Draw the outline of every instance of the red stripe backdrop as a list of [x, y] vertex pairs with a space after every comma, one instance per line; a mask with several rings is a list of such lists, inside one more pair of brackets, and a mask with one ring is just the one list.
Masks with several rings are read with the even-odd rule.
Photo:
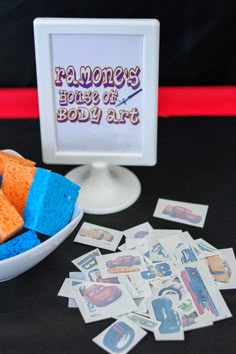
[[[217, 86], [212, 87], [160, 87], [158, 93], [158, 117], [164, 117], [191, 116], [236, 116], [236, 86]], [[2, 88], [0, 91], [0, 118], [27, 118], [39, 118], [39, 114], [37, 90], [36, 88]]]

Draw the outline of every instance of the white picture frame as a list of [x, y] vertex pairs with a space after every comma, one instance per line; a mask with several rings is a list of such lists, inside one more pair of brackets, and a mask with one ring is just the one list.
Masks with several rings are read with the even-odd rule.
[[[158, 120], [157, 116], [158, 100], [159, 44], [159, 21], [155, 19], [95, 19], [51, 18], [35, 18], [34, 23], [35, 50], [40, 120], [40, 126], [43, 161], [48, 163], [78, 165], [85, 164], [92, 164], [98, 160], [108, 164], [122, 165], [153, 166], [157, 161], [157, 134]], [[122, 101], [128, 98], [126, 107]]]

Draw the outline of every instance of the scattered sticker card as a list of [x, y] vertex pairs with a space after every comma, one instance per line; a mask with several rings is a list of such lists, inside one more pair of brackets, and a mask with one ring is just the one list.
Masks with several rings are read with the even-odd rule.
[[129, 293], [125, 285], [119, 284], [110, 284], [90, 282], [83, 282], [82, 284], [78, 284], [73, 286], [74, 296], [84, 320], [86, 324], [87, 323], [98, 321], [103, 319], [110, 318], [114, 315], [119, 315], [127, 313], [131, 311], [137, 310], [137, 306]]
[[139, 250], [131, 250], [127, 251], [112, 253], [96, 257], [97, 263], [100, 271], [103, 278], [111, 277], [111, 275], [117, 275], [139, 273], [142, 271], [148, 270], [142, 254]]
[[147, 332], [142, 329], [133, 322], [123, 315], [122, 317], [93, 339], [95, 343], [109, 353], [113, 354], [114, 353], [126, 354], [147, 335]]
[[208, 209], [207, 205], [196, 204], [170, 200], [159, 198], [153, 216], [156, 217], [168, 220], [186, 224], [198, 227], [203, 227]]
[[96, 247], [112, 251], [116, 250], [123, 236], [123, 232], [116, 230], [84, 222], [82, 225], [75, 238], [74, 241], [80, 243]]

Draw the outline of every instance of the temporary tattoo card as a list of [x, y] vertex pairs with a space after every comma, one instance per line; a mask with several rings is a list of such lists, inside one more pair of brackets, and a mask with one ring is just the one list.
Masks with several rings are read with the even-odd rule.
[[[136, 314], [144, 316], [149, 318], [148, 311], [146, 303], [146, 298], [144, 297], [139, 298], [135, 299], [135, 302], [138, 308], [139, 309], [135, 311]], [[149, 296], [151, 296], [150, 294]]]
[[203, 227], [205, 222], [206, 214], [207, 216], [208, 207], [207, 205], [197, 204], [171, 200], [159, 198], [153, 216], [156, 217], [168, 220], [186, 224], [198, 227]]
[[[121, 275], [117, 276], [117, 275], [112, 276], [112, 275], [108, 278], [103, 278], [99, 269], [96, 258], [97, 255], [101, 255], [100, 251], [97, 248], [96, 250], [89, 252], [82, 256], [72, 261], [78, 267], [83, 270], [83, 274], [84, 280], [92, 282], [97, 282], [115, 284], [123, 284], [126, 286], [132, 297], [136, 297], [137, 293], [129, 278], [125, 275]], [[73, 300], [69, 301], [71, 302], [73, 306]]]
[[[152, 293], [157, 296], [167, 296], [171, 298], [174, 302], [176, 307], [180, 314], [182, 319], [183, 327], [184, 331], [189, 330], [195, 329], [203, 326], [202, 319], [198, 312], [194, 302], [191, 296], [184, 285], [180, 277], [176, 276], [176, 277], [168, 280], [164, 280], [160, 282], [155, 282], [154, 286], [156, 290]], [[209, 320], [206, 324], [209, 326]], [[212, 321], [210, 321], [210, 324], [212, 324]]]
[[190, 246], [188, 242], [184, 241], [184, 242], [176, 247], [176, 249], [173, 254], [169, 255], [172, 260], [174, 264], [183, 264], [187, 263], [196, 262], [198, 259], [196, 254], [195, 253], [194, 249]]
[[148, 237], [146, 236], [144, 237], [139, 239], [131, 238], [126, 238], [126, 243], [125, 241], [126, 247], [124, 248], [128, 251], [129, 250], [140, 250], [142, 254], [148, 256], [149, 252], [149, 246]]
[[71, 261], [82, 273], [86, 275], [88, 274], [90, 270], [95, 269], [93, 268], [97, 266], [97, 262], [96, 257], [100, 255], [101, 255], [101, 253], [99, 249], [95, 249], [91, 251]]
[[126, 250], [126, 243], [127, 242], [123, 243], [122, 244], [118, 246], [118, 250], [122, 251], [122, 252]]
[[187, 265], [184, 265], [180, 271], [180, 275], [187, 289], [192, 297], [199, 314], [207, 314], [211, 315], [213, 321], [225, 319], [231, 317], [232, 315], [226, 303], [209, 271], [208, 267], [204, 260], [198, 262]]
[[139, 273], [135, 273], [137, 274], [130, 274], [129, 277], [133, 286], [134, 286], [137, 292], [137, 294], [136, 298], [141, 298], [149, 296], [152, 294], [150, 286], [148, 282], [144, 282], [144, 281], [141, 274]]
[[124, 285], [130, 294], [133, 299], [136, 299], [139, 295], [137, 290], [133, 283], [132, 283], [130, 278], [129, 275], [120, 275], [116, 278], [118, 278], [119, 283]]
[[159, 229], [154, 229], [150, 232], [149, 241], [149, 256], [152, 261], [159, 261], [168, 260], [169, 256], [168, 255], [163, 248], [160, 243], [160, 238], [166, 237], [168, 236], [177, 234], [182, 232], [182, 230], [175, 230], [163, 229], [165, 230]]
[[128, 353], [136, 345], [147, 335], [147, 332], [145, 331], [128, 318], [126, 316], [122, 316], [115, 322], [105, 330], [93, 339], [95, 343], [109, 353], [113, 354], [117, 353], [124, 354]]
[[74, 294], [73, 290], [72, 285], [80, 284], [83, 283], [83, 280], [72, 279], [70, 278], [65, 278], [61, 287], [57, 295], [60, 296], [68, 298], [74, 298]]
[[96, 247], [112, 251], [116, 250], [123, 236], [123, 232], [105, 227], [84, 222], [82, 225], [75, 238], [74, 241], [80, 243]]
[[153, 262], [154, 268], [159, 278], [166, 279], [172, 277], [176, 275], [176, 272], [174, 264], [170, 261], [161, 261], [157, 262]]
[[97, 282], [102, 282], [119, 284], [121, 282], [117, 275], [113, 276], [112, 275], [108, 278], [102, 278], [100, 271], [98, 266], [96, 257], [101, 255], [99, 248], [89, 252], [77, 258], [72, 261], [79, 269], [81, 269], [84, 275], [84, 280], [88, 281]]
[[74, 297], [85, 322], [88, 323], [104, 319], [113, 317], [114, 315], [118, 315], [125, 314], [137, 310], [137, 307], [134, 301], [125, 286], [121, 284], [110, 284], [90, 282], [82, 282], [84, 283], [73, 286]]
[[176, 308], [173, 299], [167, 296], [155, 296], [147, 299], [147, 305], [149, 313], [151, 319], [159, 322], [160, 326], [155, 330], [154, 335], [156, 340], [184, 340], [184, 336], [183, 325], [181, 316], [179, 312]]
[[131, 250], [127, 251], [105, 254], [107, 255], [97, 256], [96, 258], [99, 269], [103, 278], [107, 278], [112, 276], [126, 274], [140, 273], [140, 272], [148, 269], [143, 258], [143, 256], [140, 251], [136, 250]]
[[229, 249], [222, 249], [221, 251], [221, 255], [211, 256], [212, 257], [207, 257], [209, 268], [214, 280], [215, 280], [217, 285], [220, 290], [232, 289], [236, 289], [236, 261], [234, 252], [232, 248], [227, 248]]
[[117, 276], [112, 276], [108, 278], [102, 278], [100, 271], [98, 267], [98, 264], [91, 269], [89, 271], [86, 275], [85, 278], [86, 281], [99, 282], [112, 283], [119, 284], [120, 282]]
[[160, 324], [161, 323], [153, 320], [149, 317], [145, 316], [135, 313], [130, 313], [124, 316], [128, 318], [128, 319], [135, 323], [140, 327], [148, 331], [154, 332], [159, 328]]
[[200, 253], [199, 258], [201, 259], [205, 258], [209, 256], [219, 255], [222, 253], [221, 250], [220, 250], [216, 248], [208, 242], [205, 240], [201, 238], [194, 240], [195, 244], [195, 245], [198, 249]]
[[76, 272], [72, 271], [74, 272], [69, 272], [69, 277], [70, 279], [81, 280], [81, 281], [86, 279], [85, 278], [85, 277], [83, 273], [81, 272]]
[[141, 276], [143, 280], [151, 283], [153, 281], [159, 278], [155, 269], [154, 263], [151, 260], [151, 259], [145, 256], [144, 255], [144, 260], [147, 266], [147, 271], [143, 271], [141, 272]]
[[131, 238], [138, 239], [149, 236], [150, 232], [152, 229], [152, 227], [149, 222], [146, 222], [128, 229], [123, 232], [126, 238]]
[[165, 250], [174, 264], [180, 264], [192, 262], [197, 262], [198, 258], [193, 248], [190, 244], [192, 241], [192, 239], [188, 232], [184, 232], [179, 234], [173, 235], [160, 239], [160, 242], [162, 246]]
[[182, 299], [187, 295], [187, 291], [185, 287], [184, 288], [181, 282], [181, 281], [178, 276], [165, 280], [158, 281], [160, 282], [155, 282], [154, 286], [155, 288], [154, 295], [160, 296], [165, 295], [171, 296], [174, 300], [177, 306], [178, 306]]
[[[85, 275], [81, 272], [70, 272], [69, 274], [69, 278], [72, 279], [82, 281], [86, 280], [85, 279]], [[69, 297], [68, 300], [68, 307], [71, 308], [76, 308], [78, 307], [76, 301], [72, 298]], [[73, 283], [69, 286], [72, 286], [72, 284], [76, 284], [72, 282]]]

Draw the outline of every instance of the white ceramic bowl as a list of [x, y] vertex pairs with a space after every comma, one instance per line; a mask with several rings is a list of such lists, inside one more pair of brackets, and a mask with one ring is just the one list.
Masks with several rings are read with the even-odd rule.
[[[75, 205], [73, 214], [70, 223], [65, 227], [53, 236], [50, 237], [45, 241], [41, 243], [35, 247], [25, 252], [5, 260], [0, 261], [0, 282], [8, 280], [13, 278], [21, 274], [30, 269], [34, 266], [40, 262], [56, 249], [73, 231], [80, 221], [83, 215], [83, 211], [77, 202]], [[12, 150], [3, 150], [11, 153], [20, 156], [19, 154]]]
[[30, 269], [34, 266], [40, 262], [56, 249], [72, 232], [78, 224], [83, 216], [83, 212], [79, 206], [76, 202], [73, 215], [70, 223], [60, 231], [35, 247], [25, 252], [5, 260], [0, 261], [0, 282], [5, 281], [15, 277], [21, 274]]

